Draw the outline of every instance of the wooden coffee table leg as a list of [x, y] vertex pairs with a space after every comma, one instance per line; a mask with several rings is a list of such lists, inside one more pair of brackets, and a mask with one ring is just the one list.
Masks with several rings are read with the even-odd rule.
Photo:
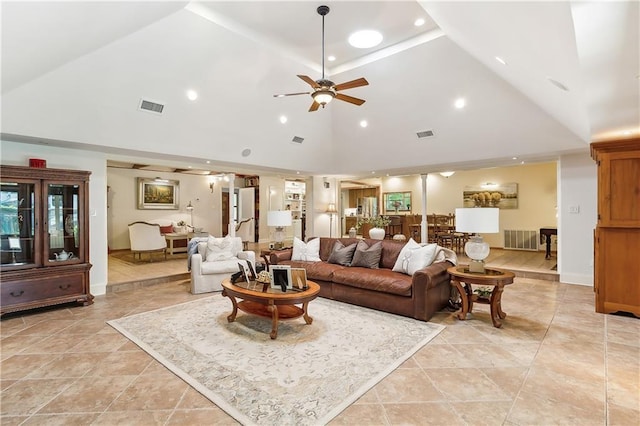
[[272, 314], [272, 330], [270, 334], [271, 339], [275, 339], [277, 338], [278, 328], [278, 322], [279, 318], [277, 305], [272, 304], [268, 304], [267, 308]]
[[303, 317], [307, 325], [308, 324], [312, 324], [313, 320], [313, 318], [308, 315], [308, 306], [309, 302], [304, 302], [302, 307], [304, 314], [303, 312]]
[[469, 299], [466, 291], [458, 280], [452, 278], [452, 282], [457, 289], [460, 295], [461, 299], [461, 311], [456, 314], [460, 320], [465, 320], [468, 312], [469, 312]]
[[234, 322], [237, 314], [238, 308], [237, 303], [235, 299], [236, 298], [232, 296], [227, 294], [223, 289], [222, 296], [228, 297], [231, 300], [233, 307], [232, 313], [229, 315], [227, 317], [228, 322]]
[[503, 285], [496, 285], [493, 290], [491, 296], [490, 302], [490, 306], [491, 316], [494, 327], [499, 328], [503, 325], [500, 319], [504, 319], [507, 315], [501, 309], [501, 297], [503, 290]]

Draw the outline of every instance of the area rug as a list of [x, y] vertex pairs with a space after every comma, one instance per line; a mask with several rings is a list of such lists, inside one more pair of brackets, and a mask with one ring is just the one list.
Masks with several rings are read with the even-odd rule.
[[270, 340], [271, 320], [239, 312], [235, 322], [228, 324], [227, 317], [231, 311], [230, 299], [218, 295], [111, 321], [112, 326], [241, 423], [265, 425], [314, 425], [327, 423], [410, 357], [443, 330], [443, 326], [320, 298], [309, 303], [309, 313], [314, 322], [308, 326], [302, 318], [280, 322], [277, 340]]

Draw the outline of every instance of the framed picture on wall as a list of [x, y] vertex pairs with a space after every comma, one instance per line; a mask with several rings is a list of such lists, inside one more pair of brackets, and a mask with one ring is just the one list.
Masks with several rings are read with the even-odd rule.
[[401, 212], [411, 212], [411, 191], [406, 192], [388, 192], [383, 194], [384, 215], [385, 214]]
[[513, 183], [497, 184], [487, 183], [482, 185], [465, 186], [463, 190], [463, 207], [467, 208], [472, 207], [496, 207], [502, 209], [518, 209], [518, 183]]
[[137, 178], [138, 184], [138, 200], [137, 209], [166, 209], [177, 210], [179, 207], [179, 181], [162, 179], [144, 178]]

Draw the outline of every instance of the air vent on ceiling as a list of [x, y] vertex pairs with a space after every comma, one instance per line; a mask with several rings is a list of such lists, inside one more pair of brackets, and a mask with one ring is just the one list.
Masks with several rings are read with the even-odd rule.
[[150, 101], [148, 100], [142, 99], [139, 106], [139, 109], [142, 110], [158, 114], [162, 114], [165, 105], [155, 102]]
[[418, 139], [419, 138], [433, 137], [434, 134], [433, 130], [426, 130], [424, 131], [417, 132]]
[[292, 142], [300, 144], [304, 141], [304, 138], [298, 136], [294, 136], [292, 140]]

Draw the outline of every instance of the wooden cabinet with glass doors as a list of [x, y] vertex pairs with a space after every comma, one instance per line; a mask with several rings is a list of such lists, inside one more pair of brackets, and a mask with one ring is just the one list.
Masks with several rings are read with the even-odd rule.
[[89, 260], [88, 186], [90, 172], [1, 165], [0, 170], [0, 296], [1, 314], [71, 302], [87, 305], [92, 303], [94, 297], [90, 294], [89, 271], [91, 267]]

